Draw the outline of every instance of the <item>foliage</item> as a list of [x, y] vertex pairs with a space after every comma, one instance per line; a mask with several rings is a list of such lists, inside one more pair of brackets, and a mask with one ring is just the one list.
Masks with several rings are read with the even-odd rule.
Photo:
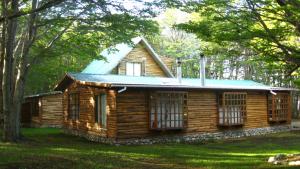
[[[32, 49], [33, 62], [29, 73], [28, 84], [26, 87], [26, 93], [29, 94], [52, 90], [57, 83], [63, 76], [67, 72], [77, 72], [82, 70], [88, 63], [94, 59], [105, 59], [100, 56], [101, 50], [115, 44], [123, 42], [129, 42], [130, 39], [141, 34], [152, 34], [158, 31], [156, 23], [148, 18], [155, 14], [150, 10], [148, 5], [143, 5], [144, 8], [140, 7], [136, 9], [131, 9], [125, 8], [126, 3], [121, 3], [120, 1], [110, 1], [90, 3], [88, 1], [81, 1], [81, 3], [75, 3], [72, 1], [67, 1], [52, 9], [44, 13], [44, 17], [40, 22], [41, 26], [39, 29], [40, 38], [36, 42]], [[60, 36], [57, 40], [54, 38]], [[54, 41], [54, 44], [50, 44]]]
[[288, 132], [256, 137], [249, 137], [236, 140], [219, 141], [194, 144], [175, 144], [153, 145], [131, 146], [116, 146], [93, 143], [78, 137], [65, 135], [58, 129], [23, 129], [24, 136], [26, 137], [26, 141], [19, 143], [6, 143], [0, 142], [0, 168], [100, 168], [213, 168], [239, 168], [243, 169], [250, 168], [278, 168], [278, 166], [272, 165], [267, 163], [267, 158], [279, 153], [298, 153], [300, 142], [300, 137], [299, 132]]
[[[148, 19], [156, 13], [150, 3], [143, 3], [138, 0], [132, 0], [129, 7], [126, 1], [110, 0], [100, 1], [79, 0], [3, 0], [0, 4], [0, 26], [1, 30], [0, 49], [0, 67], [3, 69], [0, 72], [0, 82], [2, 86], [0, 116], [0, 122], [3, 114], [4, 133], [3, 136], [6, 141], [17, 141], [20, 137], [20, 117], [21, 105], [24, 97], [26, 82], [35, 87], [35, 82], [43, 82], [40, 80], [47, 80], [39, 90], [46, 90], [52, 88], [53, 81], [57, 81], [57, 77], [63, 70], [77, 69], [81, 67], [79, 63], [90, 60], [90, 58], [98, 55], [97, 50], [109, 45], [122, 42], [129, 42], [131, 38], [144, 32], [156, 32], [156, 23]], [[27, 76], [31, 65], [35, 65], [36, 70], [31, 71], [31, 76]], [[46, 69], [49, 64], [54, 64], [51, 68]], [[35, 72], [42, 72], [42, 74], [35, 74]], [[76, 66], [72, 66], [76, 61]], [[32, 88], [27, 88], [27, 90], [32, 90]], [[80, 55], [80, 59], [76, 57]], [[46, 77], [43, 75], [50, 75]]]
[[[187, 23], [179, 24], [178, 28], [196, 34], [198, 38], [206, 42], [217, 44], [224, 49], [228, 50], [227, 54], [234, 57], [244, 55], [248, 52], [254, 62], [250, 62], [255, 65], [258, 60], [263, 66], [259, 65], [265, 69], [266, 75], [271, 71], [278, 80], [275, 84], [285, 79], [291, 74], [297, 70], [299, 66], [300, 51], [299, 44], [299, 1], [290, 1], [252, 0], [235, 1], [215, 0], [204, 0], [202, 1], [178, 1], [176, 5], [183, 6], [182, 10], [192, 13], [195, 17]], [[261, 75], [258, 67], [254, 67], [256, 72], [255, 75]], [[215, 53], [215, 48], [211, 48], [208, 52]], [[225, 52], [220, 53], [225, 54]]]
[[175, 75], [176, 73], [176, 67], [175, 60], [179, 58], [184, 62], [182, 65], [182, 71], [183, 77], [199, 77], [199, 58], [201, 50], [201, 45], [200, 47], [201, 42], [197, 39], [195, 35], [187, 33], [184, 31], [178, 29], [173, 25], [186, 22], [190, 19], [188, 14], [177, 9], [168, 9], [155, 19], [159, 23], [160, 33], [155, 36], [148, 36], [147, 39], [149, 39], [156, 52], [160, 55], [169, 58], [173, 60], [172, 70]]

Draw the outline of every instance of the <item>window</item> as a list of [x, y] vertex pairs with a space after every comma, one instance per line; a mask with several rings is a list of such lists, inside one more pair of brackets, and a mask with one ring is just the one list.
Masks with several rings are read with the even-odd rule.
[[71, 93], [70, 95], [69, 93], [68, 106], [68, 119], [75, 120], [79, 120], [79, 103], [80, 105], [79, 97], [79, 93]]
[[218, 108], [219, 106], [218, 122], [220, 126], [229, 126], [240, 125], [244, 124], [244, 123], [246, 116], [246, 111], [247, 113], [246, 106], [247, 95], [246, 93], [238, 92], [222, 92], [224, 93], [218, 95]]
[[133, 76], [141, 76], [142, 72], [141, 73], [142, 68], [142, 64], [141, 63], [131, 62], [127, 62], [126, 65], [126, 75]]
[[277, 93], [277, 95], [273, 95], [269, 94], [268, 97], [268, 118], [270, 122], [278, 122], [287, 121], [288, 117], [289, 107], [289, 94], [287, 93]]
[[30, 105], [31, 110], [29, 111], [31, 111], [31, 115], [34, 117], [40, 116], [39, 115], [39, 98], [35, 98], [31, 100], [33, 101], [30, 102], [31, 106]]
[[150, 128], [153, 129], [163, 130], [168, 129], [181, 129], [187, 126], [187, 92], [156, 92], [150, 96]]
[[95, 122], [99, 124], [102, 128], [106, 128], [106, 94], [99, 94], [101, 95], [96, 95], [95, 98]]

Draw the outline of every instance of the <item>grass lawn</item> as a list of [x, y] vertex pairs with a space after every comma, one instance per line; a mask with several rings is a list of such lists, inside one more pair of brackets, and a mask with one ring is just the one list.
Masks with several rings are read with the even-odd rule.
[[0, 142], [0, 168], [14, 169], [15, 168], [40, 168], [44, 169], [51, 168], [82, 168], [86, 169], [101, 168], [236, 168], [240, 169], [245, 168], [285, 168], [282, 166], [275, 166], [266, 163], [267, 158], [272, 155], [279, 153], [300, 153], [300, 132], [289, 132], [265, 136], [245, 138], [237, 140], [218, 141], [201, 144], [174, 144], [154, 145], [132, 146], [113, 146], [90, 142], [78, 137], [65, 135], [58, 129], [23, 129], [26, 140], [17, 144], [12, 144]]

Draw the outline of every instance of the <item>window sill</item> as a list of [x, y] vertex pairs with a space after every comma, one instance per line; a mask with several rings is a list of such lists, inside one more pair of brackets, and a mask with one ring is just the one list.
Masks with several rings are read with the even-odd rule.
[[170, 131], [183, 130], [187, 128], [185, 127], [180, 127], [176, 128], [150, 128], [150, 130], [157, 131]]
[[238, 126], [236, 127], [241, 126], [242, 126], [245, 124], [243, 123], [237, 123], [233, 124], [218, 124], [219, 127], [225, 127]]
[[104, 130], [102, 131], [107, 131], [107, 128], [105, 128], [101, 127], [98, 123], [95, 123], [94, 126], [95, 129], [100, 131]]
[[283, 119], [275, 120], [269, 119], [270, 124], [271, 123], [275, 123], [286, 122], [289, 121], [287, 119]]
[[96, 130], [101, 131], [107, 131], [107, 128], [104, 128], [96, 127]]

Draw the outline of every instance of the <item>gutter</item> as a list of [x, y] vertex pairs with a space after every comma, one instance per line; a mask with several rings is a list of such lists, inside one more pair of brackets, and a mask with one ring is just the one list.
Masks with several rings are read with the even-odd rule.
[[211, 87], [207, 86], [201, 87], [196, 86], [178, 85], [177, 86], [171, 85], [147, 85], [141, 84], [143, 85], [135, 84], [111, 84], [110, 88], [111, 87], [121, 87], [126, 88], [130, 87], [137, 88], [157, 88], [180, 89], [208, 89], [219, 90], [217, 89], [224, 90], [228, 89], [231, 90], [257, 90], [266, 91], [270, 91], [270, 89], [268, 88], [244, 88], [222, 87]]

